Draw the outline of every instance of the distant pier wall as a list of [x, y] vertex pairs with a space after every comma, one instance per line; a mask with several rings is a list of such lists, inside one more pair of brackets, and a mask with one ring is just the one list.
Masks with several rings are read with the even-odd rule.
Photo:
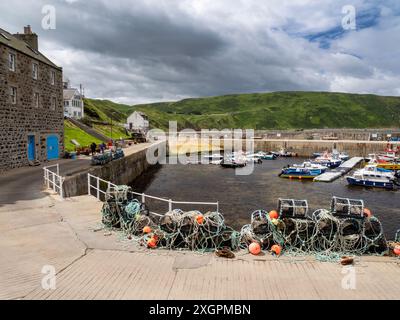
[[[369, 155], [367, 154], [382, 152], [387, 146], [387, 142], [379, 141], [356, 141], [348, 140], [346, 141], [342, 140], [338, 141], [318, 140], [298, 140], [264, 139], [256, 139], [254, 142], [254, 151], [278, 151], [282, 148], [284, 148], [288, 151], [295, 152], [300, 156], [309, 157], [315, 152], [323, 152], [327, 150], [331, 150], [334, 148], [341, 152], [347, 152], [351, 157], [360, 156], [364, 157]], [[395, 146], [400, 146], [400, 142], [390, 142]]]

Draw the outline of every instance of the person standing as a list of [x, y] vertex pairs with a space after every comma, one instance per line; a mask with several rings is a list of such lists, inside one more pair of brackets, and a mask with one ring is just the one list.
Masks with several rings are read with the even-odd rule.
[[96, 148], [97, 146], [95, 142], [93, 142], [90, 147], [91, 147], [92, 156], [94, 156], [96, 151]]

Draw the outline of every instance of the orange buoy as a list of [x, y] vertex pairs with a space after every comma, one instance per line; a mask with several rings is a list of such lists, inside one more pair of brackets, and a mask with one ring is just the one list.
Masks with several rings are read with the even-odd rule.
[[277, 245], [273, 245], [271, 248], [271, 252], [276, 255], [278, 256], [280, 255], [282, 250], [281, 246]]
[[370, 209], [366, 208], [364, 208], [363, 211], [364, 216], [369, 217], [373, 216], [372, 215], [372, 213]]
[[201, 214], [200, 214], [196, 216], [196, 220], [198, 224], [203, 224], [204, 222], [204, 216]]
[[260, 244], [256, 242], [252, 242], [249, 246], [249, 252], [254, 255], [258, 255], [261, 251], [261, 248]]
[[394, 250], [393, 250], [396, 255], [399, 256], [400, 256], [400, 246], [395, 246]]
[[143, 233], [146, 234], [153, 232], [152, 231], [151, 227], [149, 226], [145, 226], [143, 229]]
[[273, 210], [269, 212], [269, 216], [271, 220], [276, 219], [278, 219], [279, 215], [277, 211], [275, 210]]
[[147, 241], [147, 246], [150, 248], [155, 248], [157, 245], [157, 240], [153, 237], [151, 238]]

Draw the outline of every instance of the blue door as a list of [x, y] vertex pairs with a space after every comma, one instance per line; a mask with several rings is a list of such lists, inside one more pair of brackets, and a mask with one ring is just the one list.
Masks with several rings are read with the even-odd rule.
[[33, 135], [29, 135], [28, 138], [28, 160], [30, 161], [34, 161], [35, 159], [35, 136]]
[[58, 136], [52, 135], [47, 137], [47, 160], [51, 160], [58, 159], [59, 157], [59, 141]]

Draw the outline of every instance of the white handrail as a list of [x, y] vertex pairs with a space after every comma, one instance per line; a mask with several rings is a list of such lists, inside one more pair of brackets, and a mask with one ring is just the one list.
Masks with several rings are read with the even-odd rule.
[[[63, 192], [63, 185], [65, 178], [61, 176], [60, 175], [59, 164], [55, 164], [55, 165], [48, 166], [43, 168], [44, 172], [44, 183], [47, 187], [47, 189], [53, 189], [53, 191], [59, 194], [62, 199], [64, 197]], [[56, 168], [56, 172], [50, 170], [50, 168]]]
[[[146, 202], [146, 198], [160, 201], [168, 203], [168, 210], [171, 211], [173, 210], [173, 205], [176, 204], [199, 205], [207, 205], [216, 206], [217, 211], [219, 212], [219, 202], [193, 202], [179, 201], [175, 201], [171, 199], [162, 198], [132, 191], [130, 193], [141, 197], [141, 202], [144, 203]], [[107, 184], [107, 188], [114, 187], [116, 189], [117, 185], [105, 180], [91, 174], [88, 174], [88, 195], [93, 195], [91, 194], [92, 188], [96, 193], [95, 197], [101, 201], [100, 195], [106, 195], [107, 191], [102, 190], [100, 186], [100, 182]], [[95, 184], [92, 184], [92, 179], [95, 179]], [[160, 214], [154, 213], [158, 215]]]

